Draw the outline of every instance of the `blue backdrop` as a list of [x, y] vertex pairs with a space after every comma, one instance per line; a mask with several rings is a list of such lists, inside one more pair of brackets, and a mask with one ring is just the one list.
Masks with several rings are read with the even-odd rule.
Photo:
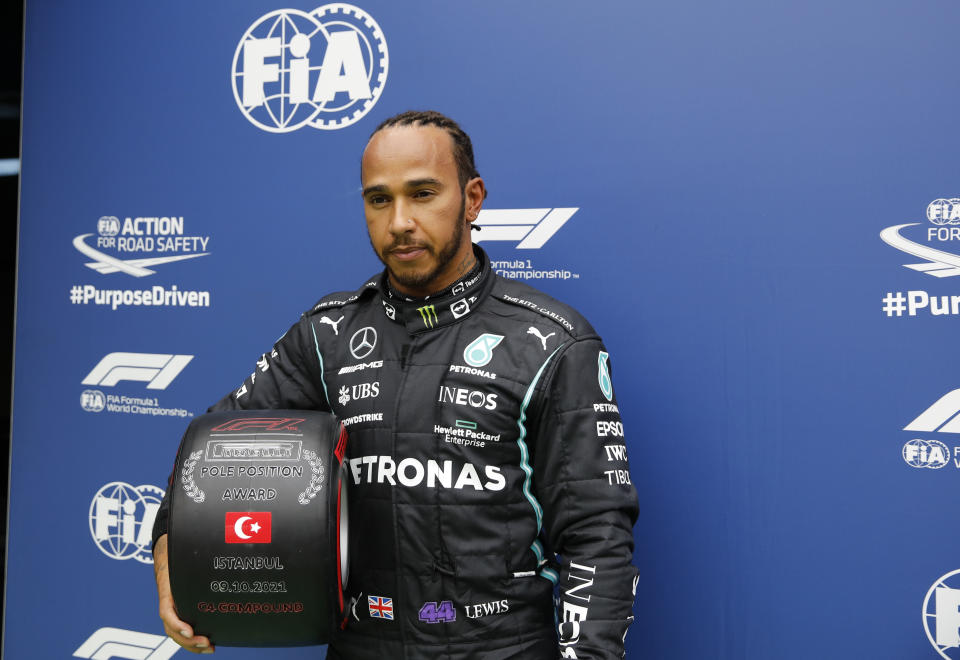
[[[960, 183], [958, 177], [956, 29], [960, 7], [953, 1], [667, 2], [359, 2], [354, 6], [256, 0], [69, 3], [29, 0], [26, 21], [15, 394], [4, 644], [5, 657], [170, 657], [177, 649], [163, 641], [145, 535], [186, 423], [243, 379], [256, 359], [305, 309], [325, 292], [355, 288], [380, 267], [367, 243], [359, 189], [359, 157], [367, 137], [380, 120], [402, 110], [435, 108], [455, 117], [471, 135], [489, 192], [479, 239], [500, 267], [580, 309], [602, 333], [609, 348], [642, 510], [635, 531], [640, 577], [627, 657], [673, 659], [960, 658], [960, 560], [950, 507], [960, 478], [960, 376], [950, 338], [960, 318]], [[271, 652], [276, 658], [315, 658], [317, 648]], [[223, 648], [222, 658], [259, 657], [256, 651]]]

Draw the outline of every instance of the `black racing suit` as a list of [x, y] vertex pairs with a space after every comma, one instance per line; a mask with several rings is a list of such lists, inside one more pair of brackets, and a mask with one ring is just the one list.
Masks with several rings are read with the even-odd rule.
[[[609, 376], [608, 356], [596, 332], [577, 312], [530, 287], [492, 273], [486, 254], [476, 248], [481, 267], [439, 295], [411, 302], [391, 291], [383, 273], [355, 292], [329, 295], [304, 314], [259, 362], [253, 375], [210, 410], [287, 408], [332, 411], [348, 428], [351, 536], [348, 623], [331, 642], [329, 658], [488, 659], [620, 658], [631, 615], [636, 573], [631, 563], [638, 497], [630, 481], [621, 421]], [[156, 517], [155, 537], [167, 530], [167, 499]]]

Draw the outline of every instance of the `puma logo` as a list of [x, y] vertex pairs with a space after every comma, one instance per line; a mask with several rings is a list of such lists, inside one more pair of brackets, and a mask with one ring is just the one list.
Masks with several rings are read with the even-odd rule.
[[343, 320], [344, 316], [342, 316], [335, 322], [327, 316], [322, 316], [319, 322], [322, 324], [327, 324], [331, 326], [334, 330], [335, 335], [338, 335], [338, 327], [339, 323]]
[[546, 343], [548, 338], [556, 334], [554, 331], [545, 336], [540, 333], [535, 327], [530, 327], [527, 332], [527, 334], [533, 334], [542, 342], [544, 352], [547, 348]]

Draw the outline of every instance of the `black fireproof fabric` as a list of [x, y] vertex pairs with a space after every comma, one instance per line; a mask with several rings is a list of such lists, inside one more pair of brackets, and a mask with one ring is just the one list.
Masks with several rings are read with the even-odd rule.
[[[350, 479], [350, 576], [346, 594], [347, 617], [330, 646], [330, 658], [485, 659], [621, 658], [636, 588], [632, 531], [639, 503], [630, 479], [622, 423], [610, 380], [609, 356], [596, 332], [575, 310], [524, 284], [497, 276], [483, 250], [474, 246], [481, 267], [434, 298], [410, 300], [391, 290], [383, 272], [354, 292], [329, 294], [303, 315], [257, 364], [250, 378], [210, 409], [310, 409], [331, 411], [347, 426]], [[166, 532], [168, 503], [165, 499], [155, 521], [154, 538]]]

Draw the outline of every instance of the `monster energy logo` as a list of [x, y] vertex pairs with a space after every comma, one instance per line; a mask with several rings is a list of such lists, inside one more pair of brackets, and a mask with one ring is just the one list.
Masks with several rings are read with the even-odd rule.
[[417, 308], [426, 327], [432, 328], [438, 320], [434, 304]]

